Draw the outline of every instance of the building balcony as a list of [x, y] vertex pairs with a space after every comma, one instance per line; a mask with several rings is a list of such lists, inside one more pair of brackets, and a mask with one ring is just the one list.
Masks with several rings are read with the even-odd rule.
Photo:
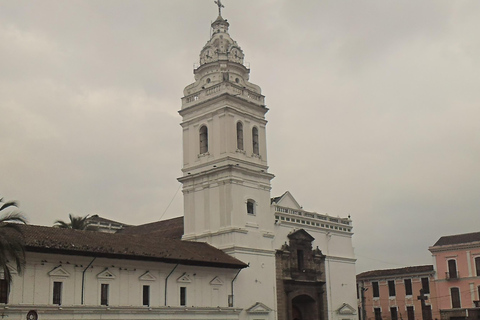
[[459, 278], [459, 273], [457, 272], [446, 272], [446, 279], [449, 280], [455, 280]]

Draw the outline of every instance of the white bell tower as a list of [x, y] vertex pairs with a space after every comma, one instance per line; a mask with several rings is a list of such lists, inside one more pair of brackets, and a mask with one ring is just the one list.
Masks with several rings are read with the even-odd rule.
[[244, 54], [237, 42], [232, 39], [228, 33], [229, 23], [223, 18], [219, 9], [219, 16], [212, 24], [212, 36], [200, 52], [200, 65], [194, 70], [195, 82], [185, 87], [180, 114], [183, 119], [181, 125], [183, 129], [183, 176], [178, 179], [183, 185], [184, 203], [184, 240], [207, 242], [246, 263], [250, 263], [250, 267], [241, 271], [236, 281], [235, 306], [248, 307], [259, 301], [272, 309], [276, 308], [274, 301], [275, 273], [275, 259], [273, 245], [274, 218], [270, 210], [270, 182], [274, 175], [268, 173], [266, 141], [266, 124], [265, 115], [267, 111], [260, 87], [249, 82], [249, 70], [244, 64]]

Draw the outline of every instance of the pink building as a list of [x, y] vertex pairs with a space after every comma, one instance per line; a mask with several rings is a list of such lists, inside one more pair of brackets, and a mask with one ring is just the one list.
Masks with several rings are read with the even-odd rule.
[[434, 258], [435, 268], [435, 284], [437, 292], [437, 301], [441, 314], [442, 319], [456, 319], [454, 320], [476, 318], [480, 308], [476, 308], [480, 299], [480, 232], [448, 236], [441, 237], [429, 250], [432, 254]]
[[[431, 265], [423, 265], [393, 269], [368, 271], [357, 275], [357, 280], [359, 304], [359, 313], [362, 320], [383, 320], [387, 319], [392, 320], [421, 320], [423, 312], [426, 319], [434, 319], [440, 317], [437, 305], [434, 281], [434, 267]], [[422, 310], [422, 304], [419, 298], [421, 288], [424, 293], [425, 304]]]

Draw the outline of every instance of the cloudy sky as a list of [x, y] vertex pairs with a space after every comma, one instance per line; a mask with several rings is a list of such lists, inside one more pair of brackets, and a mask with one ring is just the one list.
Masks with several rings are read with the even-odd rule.
[[[479, 231], [480, 191], [480, 2], [475, 0], [350, 1], [226, 0], [223, 15], [230, 23], [230, 34], [243, 49], [251, 69], [251, 81], [261, 86], [267, 102], [269, 166], [274, 175], [272, 197], [289, 190], [307, 210], [343, 217], [352, 215], [355, 234], [353, 240], [358, 259], [357, 271], [432, 263], [428, 248], [442, 235]], [[183, 88], [193, 81], [193, 66], [209, 36], [210, 23], [217, 17], [217, 9], [212, 0], [179, 1], [169, 0], [41, 0], [0, 0], [0, 195], [9, 200], [17, 200], [32, 224], [51, 225], [57, 219], [66, 219], [69, 213], [80, 215], [94, 214], [131, 224], [139, 224], [182, 215], [182, 195], [176, 178], [181, 175], [181, 132], [179, 110]]]

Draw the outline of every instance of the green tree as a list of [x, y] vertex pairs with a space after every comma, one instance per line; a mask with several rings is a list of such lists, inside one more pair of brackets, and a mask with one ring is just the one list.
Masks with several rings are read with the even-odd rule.
[[[27, 222], [26, 218], [16, 210], [17, 206], [16, 202], [3, 202], [3, 198], [0, 198], [0, 212], [11, 211], [0, 216], [0, 271], [3, 271], [4, 277], [10, 287], [12, 280], [12, 276], [7, 263], [13, 260], [15, 268], [19, 274], [22, 273], [25, 265], [25, 250], [23, 234], [19, 224], [26, 224]], [[6, 210], [8, 209], [14, 209], [12, 210]]]
[[54, 226], [55, 227], [69, 229], [84, 230], [88, 230], [95, 231], [96, 227], [92, 226], [92, 223], [90, 219], [89, 221], [89, 215], [82, 217], [69, 214], [69, 222], [66, 222], [62, 220], [56, 220]]

